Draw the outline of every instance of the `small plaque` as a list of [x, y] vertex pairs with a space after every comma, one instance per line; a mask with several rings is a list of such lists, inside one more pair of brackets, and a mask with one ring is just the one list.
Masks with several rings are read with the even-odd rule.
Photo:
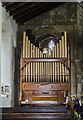
[[42, 94], [49, 94], [49, 92], [42, 92]]

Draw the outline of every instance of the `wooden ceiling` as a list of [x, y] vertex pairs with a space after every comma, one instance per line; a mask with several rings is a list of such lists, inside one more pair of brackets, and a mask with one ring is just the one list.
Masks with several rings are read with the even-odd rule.
[[18, 23], [20, 25], [24, 25], [27, 21], [32, 19], [37, 16], [40, 15], [45, 12], [53, 8], [55, 8], [61, 4], [64, 4], [60, 2], [3, 2], [3, 7], [4, 5], [6, 7], [6, 11], [9, 11], [11, 17], [12, 15], [13, 17], [16, 21], [16, 23]]

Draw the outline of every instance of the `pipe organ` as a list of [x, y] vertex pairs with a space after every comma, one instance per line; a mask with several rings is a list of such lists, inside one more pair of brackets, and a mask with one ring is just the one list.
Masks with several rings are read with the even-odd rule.
[[[66, 30], [57, 44], [56, 42], [56, 44], [51, 52], [48, 51], [48, 53], [44, 54], [43, 53], [39, 48], [32, 43], [30, 41], [28, 37], [27, 35], [26, 37], [26, 32], [23, 33], [23, 48], [21, 53], [20, 66], [20, 92], [19, 102], [20, 106], [22, 102], [23, 101], [27, 100], [29, 102], [25, 104], [36, 104], [41, 103], [48, 104], [60, 103], [64, 103], [66, 100], [66, 96], [70, 95], [70, 48], [67, 41], [67, 37]], [[65, 94], [67, 95], [64, 95]]]

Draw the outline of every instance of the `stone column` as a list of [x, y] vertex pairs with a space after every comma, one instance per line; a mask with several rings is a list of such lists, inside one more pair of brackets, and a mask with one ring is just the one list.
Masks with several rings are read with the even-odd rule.
[[[0, 1], [0, 89], [1, 89], [1, 55], [2, 42], [2, 3]], [[1, 92], [1, 90], [0, 91], [0, 108], [2, 105]], [[2, 117], [2, 115], [0, 115], [0, 120]], [[2, 111], [1, 109], [0, 113]]]
[[[1, 19], [0, 19], [0, 85], [1, 85], [1, 47], [2, 47], [2, 3], [0, 2], [0, 15], [1, 17], [0, 17]], [[0, 106], [1, 106], [1, 99], [0, 99]], [[0, 96], [1, 97], [1, 95]], [[1, 86], [0, 86], [1, 87]], [[0, 93], [1, 94], [1, 93]]]

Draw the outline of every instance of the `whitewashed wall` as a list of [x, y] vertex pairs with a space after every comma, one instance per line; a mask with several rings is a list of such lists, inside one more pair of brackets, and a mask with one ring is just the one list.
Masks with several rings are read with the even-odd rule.
[[[2, 41], [2, 19], [0, 19], [0, 86], [1, 84], [1, 53]], [[2, 16], [2, 3], [0, 1], [0, 16]], [[0, 107], [2, 103], [1, 99], [1, 96], [0, 97]], [[0, 90], [0, 95], [1, 95], [1, 91]]]
[[2, 52], [1, 59], [1, 83], [3, 83], [3, 85], [9, 85], [10, 87], [11, 92], [10, 93], [8, 96], [9, 97], [2, 97], [2, 103], [1, 107], [9, 107], [14, 106], [14, 76], [15, 60], [15, 56], [14, 52], [16, 45], [16, 40], [17, 36], [16, 35], [18, 27], [17, 25], [9, 15], [6, 11], [5, 8], [2, 8], [2, 50], [1, 54]]

